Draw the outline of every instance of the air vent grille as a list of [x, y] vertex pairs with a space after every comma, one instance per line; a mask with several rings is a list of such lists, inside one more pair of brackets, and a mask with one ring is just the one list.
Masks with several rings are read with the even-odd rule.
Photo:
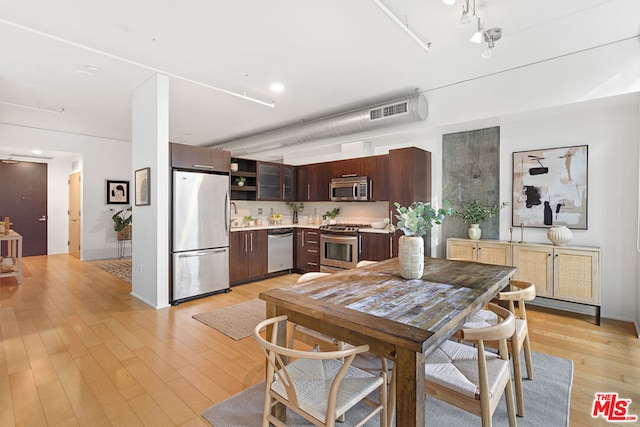
[[394, 116], [400, 114], [404, 114], [408, 113], [408, 102], [407, 101], [396, 104], [382, 107], [370, 110], [369, 113], [371, 121], [389, 117]]

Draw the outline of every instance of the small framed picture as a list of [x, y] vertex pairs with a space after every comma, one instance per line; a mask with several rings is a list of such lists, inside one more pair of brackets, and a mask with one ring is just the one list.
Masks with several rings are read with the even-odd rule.
[[106, 200], [107, 204], [129, 204], [129, 181], [123, 181], [107, 180], [107, 186], [106, 190], [107, 194]]
[[135, 205], [138, 206], [150, 205], [150, 168], [149, 167], [141, 169], [135, 171]]

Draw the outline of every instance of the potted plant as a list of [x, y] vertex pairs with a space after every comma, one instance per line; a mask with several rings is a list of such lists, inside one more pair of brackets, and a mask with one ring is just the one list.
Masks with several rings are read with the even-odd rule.
[[330, 224], [335, 224], [336, 222], [336, 217], [340, 212], [340, 207], [336, 207], [322, 215], [323, 220], [327, 220], [328, 219]]
[[499, 211], [500, 207], [498, 206], [489, 207], [480, 205], [477, 200], [468, 205], [463, 205], [461, 209], [454, 212], [454, 215], [462, 219], [462, 221], [470, 225], [468, 233], [470, 239], [477, 240], [481, 238], [481, 231], [479, 224], [483, 222], [487, 219], [495, 216]]
[[403, 207], [398, 202], [394, 203], [397, 213], [396, 218], [398, 221], [397, 225], [389, 224], [389, 228], [392, 232], [399, 228], [405, 234], [399, 238], [398, 245], [398, 254], [401, 276], [407, 279], [418, 279], [422, 277], [424, 269], [424, 241], [423, 236], [436, 225], [440, 225], [446, 216], [451, 214], [452, 210], [449, 206], [449, 202], [445, 200], [443, 204], [447, 207], [437, 209], [427, 202], [415, 202], [407, 207]]
[[132, 207], [121, 210], [112, 215], [112, 219], [114, 222], [114, 229], [117, 233], [118, 240], [131, 240]]
[[244, 177], [238, 177], [236, 180], [237, 185], [240, 186], [244, 186], [245, 184], [246, 178]]
[[245, 224], [247, 226], [254, 226], [255, 224], [254, 218], [250, 215], [248, 215], [243, 217], [243, 224]]

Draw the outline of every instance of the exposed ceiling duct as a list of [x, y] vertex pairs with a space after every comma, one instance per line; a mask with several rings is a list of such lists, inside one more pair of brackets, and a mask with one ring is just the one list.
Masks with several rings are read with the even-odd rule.
[[231, 141], [211, 145], [217, 148], [229, 151], [235, 156], [241, 156], [300, 143], [363, 132], [386, 127], [425, 120], [428, 114], [428, 104], [423, 94], [415, 94], [410, 96], [393, 100], [352, 111], [292, 126], [254, 135]]

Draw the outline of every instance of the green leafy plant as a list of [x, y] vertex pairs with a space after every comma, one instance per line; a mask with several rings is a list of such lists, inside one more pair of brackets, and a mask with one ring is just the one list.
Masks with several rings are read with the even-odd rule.
[[244, 216], [243, 219], [243, 223], [248, 223], [253, 220], [253, 217], [250, 215], [246, 216]]
[[326, 220], [328, 218], [335, 219], [335, 218], [340, 212], [340, 207], [336, 207], [330, 211], [327, 211], [324, 215], [323, 213], [322, 218]]
[[132, 224], [132, 207], [121, 210], [117, 212], [111, 217], [114, 222], [114, 229], [117, 233], [121, 231], [128, 225]]
[[463, 222], [470, 224], [479, 224], [483, 222], [487, 219], [495, 216], [499, 212], [500, 208], [499, 206], [488, 207], [480, 205], [477, 200], [468, 205], [463, 205], [461, 209], [454, 212], [454, 216], [461, 218]]
[[452, 210], [449, 201], [445, 200], [444, 203], [445, 207], [437, 209], [430, 205], [432, 203], [419, 202], [415, 202], [407, 207], [403, 207], [397, 202], [394, 203], [397, 212], [396, 219], [398, 219], [397, 225], [389, 224], [390, 231], [394, 231], [397, 229], [403, 230], [404, 235], [409, 236], [422, 237], [436, 225], [440, 225], [446, 216], [452, 214]]
[[238, 184], [240, 183], [244, 184], [246, 180], [246, 178], [244, 177], [239, 177], [235, 179]]
[[292, 211], [300, 212], [304, 209], [304, 205], [301, 201], [300, 203], [294, 202], [287, 202], [287, 204], [288, 208]]

